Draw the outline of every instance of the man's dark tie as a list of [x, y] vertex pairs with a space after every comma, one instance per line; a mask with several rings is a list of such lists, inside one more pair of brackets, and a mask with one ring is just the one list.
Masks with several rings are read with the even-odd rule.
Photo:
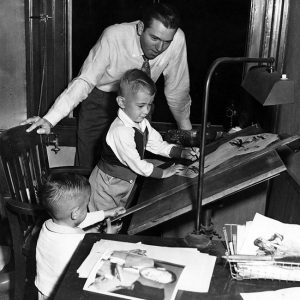
[[142, 66], [141, 69], [143, 71], [150, 77], [151, 77], [151, 73], [149, 61], [143, 54], [143, 57], [144, 61]]

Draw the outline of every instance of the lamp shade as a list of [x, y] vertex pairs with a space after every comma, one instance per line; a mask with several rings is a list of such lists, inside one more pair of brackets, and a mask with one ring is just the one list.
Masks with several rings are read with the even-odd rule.
[[242, 87], [259, 102], [264, 106], [273, 105], [293, 103], [294, 101], [294, 82], [286, 78], [282, 77], [280, 73], [276, 71], [270, 72], [266, 66], [262, 67], [254, 67], [249, 70], [246, 75], [242, 83]]

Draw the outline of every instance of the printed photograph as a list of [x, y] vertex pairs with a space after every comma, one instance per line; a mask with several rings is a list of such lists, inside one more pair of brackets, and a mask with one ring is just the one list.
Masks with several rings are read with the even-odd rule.
[[94, 267], [85, 284], [84, 289], [93, 292], [129, 299], [146, 299], [169, 300], [174, 299], [176, 295], [176, 287], [180, 276], [184, 267], [180, 265], [172, 264], [167, 262], [155, 260], [146, 256], [145, 251], [137, 249], [129, 251], [113, 251], [109, 256], [105, 255]]

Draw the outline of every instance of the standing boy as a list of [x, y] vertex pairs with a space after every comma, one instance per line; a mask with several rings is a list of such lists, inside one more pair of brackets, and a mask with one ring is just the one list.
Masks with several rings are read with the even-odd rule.
[[118, 116], [111, 125], [107, 134], [100, 160], [90, 176], [91, 191], [91, 197], [89, 205], [90, 211], [106, 209], [125, 205], [136, 179], [137, 175], [158, 178], [167, 178], [181, 171], [183, 166], [174, 164], [166, 169], [159, 168], [144, 159], [144, 151], [147, 150], [153, 153], [167, 157], [184, 158], [192, 160], [197, 159], [199, 148], [196, 152], [190, 148], [184, 148], [165, 142], [160, 135], [150, 124], [146, 118], [151, 108], [156, 90], [155, 84], [151, 78], [144, 72], [138, 69], [133, 69], [126, 72], [121, 79], [119, 95], [116, 100], [119, 106]]

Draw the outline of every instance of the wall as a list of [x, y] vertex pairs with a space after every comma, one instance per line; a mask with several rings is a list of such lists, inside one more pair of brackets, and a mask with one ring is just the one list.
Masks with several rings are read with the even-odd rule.
[[[278, 128], [278, 133], [285, 133], [293, 135], [300, 135], [300, 57], [300, 0], [290, 0], [290, 13], [287, 37], [286, 54], [284, 71], [290, 79], [294, 80], [295, 84], [295, 102], [292, 104], [288, 104], [281, 107]], [[300, 152], [288, 156], [287, 165], [289, 174], [283, 174], [274, 180], [270, 191], [269, 206], [267, 211], [267, 215], [280, 221], [288, 223], [295, 223], [300, 224], [300, 216], [299, 212], [300, 206]]]
[[[0, 93], [0, 132], [16, 125], [26, 117], [26, 82], [25, 37], [24, 8], [24, 0], [15, 0], [13, 1], [0, 1], [0, 26], [1, 30], [0, 39]], [[0, 196], [8, 192], [2, 165], [0, 162]], [[0, 200], [0, 220], [4, 213], [3, 206], [3, 201]]]
[[[300, 135], [300, 117], [299, 119], [300, 111], [300, 0], [290, 0], [290, 15], [288, 28], [287, 41], [286, 51], [285, 68], [285, 72], [290, 79], [294, 80], [295, 84], [295, 102], [292, 104], [285, 105], [281, 107], [281, 110], [279, 124], [279, 133], [286, 133], [294, 135]], [[300, 155], [295, 155], [292, 159], [290, 165], [291, 171], [294, 175], [296, 180], [300, 185]]]
[[0, 116], [0, 129], [7, 129], [16, 125], [22, 120], [26, 119], [26, 80], [25, 37], [24, 4], [24, 0], [15, 0], [13, 1], [0, 1], [0, 26], [1, 30], [0, 41], [0, 93], [1, 97]]

